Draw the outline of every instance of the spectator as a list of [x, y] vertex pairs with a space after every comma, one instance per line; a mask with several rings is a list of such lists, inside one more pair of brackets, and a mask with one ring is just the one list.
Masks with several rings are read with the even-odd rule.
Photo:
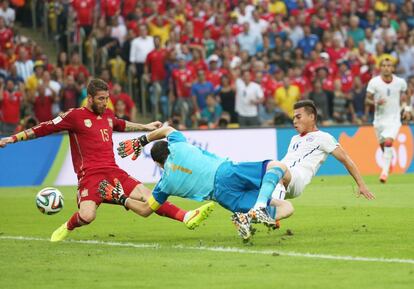
[[154, 41], [152, 36], [148, 36], [148, 30], [146, 25], [139, 25], [139, 36], [135, 38], [131, 43], [130, 53], [130, 57], [129, 59], [131, 63], [135, 65], [135, 72], [138, 85], [138, 97], [137, 101], [139, 102], [142, 96], [141, 93], [141, 88], [143, 87], [142, 78], [144, 71], [145, 63], [147, 56], [154, 48]]
[[193, 101], [194, 109], [196, 113], [200, 113], [202, 111], [206, 108], [207, 104], [206, 100], [208, 95], [213, 95], [214, 93], [214, 88], [212, 83], [206, 80], [205, 71], [203, 70], [198, 70], [197, 73], [197, 81], [194, 82], [191, 87], [191, 95], [193, 99]]
[[363, 29], [359, 27], [359, 17], [354, 15], [355, 16], [351, 16], [350, 21], [350, 27], [349, 27], [347, 36], [352, 38], [354, 42], [354, 46], [358, 46], [359, 42], [362, 42], [365, 38], [365, 33]]
[[168, 119], [168, 107], [167, 88], [168, 84], [167, 79], [167, 73], [165, 65], [168, 55], [168, 51], [162, 47], [161, 40], [160, 36], [154, 36], [154, 49], [148, 55], [145, 64], [145, 79], [150, 85], [150, 93], [151, 101], [154, 105], [154, 115], [157, 120], [160, 110], [162, 115], [162, 119]]
[[33, 61], [30, 59], [27, 51], [24, 47], [20, 47], [18, 51], [18, 58], [15, 63], [16, 70], [18, 76], [22, 77], [25, 82], [29, 76], [33, 73], [34, 65]]
[[117, 99], [115, 103], [115, 111], [114, 111], [117, 118], [122, 119], [128, 121], [130, 121], [130, 119], [126, 113], [126, 106], [125, 102], [121, 99]]
[[363, 85], [360, 78], [355, 76], [354, 81], [354, 87], [352, 91], [352, 100], [353, 108], [355, 115], [355, 121], [356, 123], [360, 123], [364, 121], [365, 111], [365, 102], [366, 90]]
[[402, 77], [407, 79], [413, 72], [414, 70], [414, 49], [411, 45], [410, 49], [406, 44], [405, 38], [401, 38], [397, 40], [397, 45], [395, 50], [391, 55], [397, 59], [398, 59], [398, 63], [396, 69], [396, 74]]
[[192, 71], [188, 70], [186, 66], [186, 61], [184, 55], [177, 55], [178, 64], [178, 68], [172, 70], [172, 75], [170, 85], [170, 100], [172, 101], [173, 113], [175, 115], [180, 115], [182, 120], [187, 127], [191, 127], [192, 124], [191, 117], [194, 111], [193, 102], [191, 96], [191, 87], [193, 80], [193, 76]]
[[269, 127], [274, 126], [274, 121], [277, 116], [281, 114], [284, 114], [284, 112], [278, 108], [276, 106], [274, 98], [267, 98], [264, 103], [264, 105], [259, 105], [259, 117], [261, 125], [261, 126], [265, 127]]
[[323, 122], [327, 121], [329, 116], [328, 113], [329, 113], [328, 106], [328, 97], [326, 93], [322, 88], [322, 84], [320, 80], [315, 80], [313, 83], [313, 90], [309, 93], [309, 98], [314, 101], [316, 108], [317, 106], [318, 119]]
[[77, 87], [75, 80], [73, 75], [69, 75], [65, 78], [64, 83], [62, 88], [60, 91], [60, 106], [62, 111], [66, 111], [72, 108], [80, 107], [79, 106], [80, 94], [79, 87]]
[[87, 68], [80, 62], [80, 56], [78, 52], [73, 52], [71, 59], [70, 64], [65, 67], [64, 72], [64, 76], [73, 75], [76, 81], [81, 73], [87, 78], [89, 77], [89, 72]]
[[309, 57], [310, 53], [315, 47], [317, 43], [319, 40], [318, 36], [314, 34], [312, 34], [309, 26], [305, 26], [304, 29], [304, 37], [299, 41], [298, 46], [301, 50], [302, 48], [305, 57]]
[[301, 99], [300, 90], [298, 86], [292, 83], [288, 77], [284, 77], [282, 86], [276, 89], [274, 97], [275, 102], [280, 109], [285, 112], [287, 116], [291, 119], [293, 119], [294, 112], [294, 108], [293, 107], [296, 102]]
[[348, 120], [348, 116], [354, 116], [352, 102], [348, 99], [346, 94], [342, 91], [341, 86], [341, 82], [337, 79], [335, 82], [335, 86], [333, 104], [333, 120], [337, 123], [341, 124], [347, 122]]
[[238, 114], [238, 121], [241, 126], [256, 126], [260, 125], [260, 121], [258, 115], [258, 105], [264, 101], [264, 95], [263, 91], [260, 86], [256, 83], [251, 81], [251, 76], [250, 71], [244, 70], [242, 73], [242, 78], [238, 78], [236, 81], [236, 86], [235, 107]]
[[250, 26], [248, 22], [243, 23], [244, 32], [238, 35], [237, 37], [237, 41], [240, 47], [241, 52], [242, 51], [247, 51], [249, 56], [253, 56], [257, 53], [258, 49], [262, 44], [263, 42], [262, 35], [250, 30]]
[[[123, 92], [121, 87], [119, 83], [115, 83], [112, 88], [112, 90], [110, 96], [111, 101], [114, 105], [114, 107], [118, 100], [122, 100], [123, 104], [121, 105], [125, 108], [123, 112], [130, 121], [135, 122], [137, 113], [137, 110], [135, 104], [132, 99], [127, 93]], [[116, 111], [116, 106], [115, 109]]]
[[237, 121], [237, 115], [235, 109], [235, 93], [234, 86], [230, 84], [230, 79], [228, 75], [223, 75], [221, 78], [221, 84], [219, 88], [219, 92], [218, 94], [223, 110], [228, 113], [230, 117], [229, 122], [234, 123], [238, 122]]
[[56, 96], [56, 95], [52, 90], [51, 92], [48, 96], [47, 90], [44, 84], [39, 84], [37, 88], [36, 94], [33, 102], [34, 108], [34, 112], [36, 119], [40, 122], [51, 120], [53, 117], [52, 107], [54, 102], [57, 101]]
[[15, 132], [20, 120], [20, 112], [21, 104], [23, 100], [24, 96], [23, 91], [18, 90], [13, 80], [11, 78], [5, 82], [1, 77], [0, 80], [0, 134], [10, 135]]
[[206, 99], [206, 106], [201, 112], [201, 118], [207, 120], [208, 126], [210, 128], [215, 128], [218, 124], [219, 120], [221, 117], [223, 110], [221, 106], [217, 101], [215, 96], [213, 94], [209, 94]]
[[7, 27], [12, 28], [13, 28], [15, 19], [15, 10], [12, 8], [10, 6], [9, 0], [1, 0], [0, 3], [0, 18], [3, 18]]
[[27, 78], [25, 82], [28, 95], [29, 98], [33, 98], [37, 90], [38, 85], [42, 83], [43, 81], [43, 74], [45, 70], [44, 62], [40, 60], [39, 60], [34, 63], [33, 73]]

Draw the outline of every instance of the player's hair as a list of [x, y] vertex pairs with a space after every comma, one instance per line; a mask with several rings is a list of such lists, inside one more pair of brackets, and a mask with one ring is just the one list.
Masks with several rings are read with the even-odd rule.
[[157, 143], [156, 141], [151, 149], [151, 156], [153, 160], [153, 161], [157, 162], [163, 166], [170, 152], [168, 148], [168, 142], [166, 141], [158, 141]]
[[87, 87], [87, 94], [93, 97], [96, 96], [99, 91], [109, 91], [109, 89], [108, 84], [104, 81], [100, 79], [96, 78], [97, 79], [92, 79], [89, 83]]
[[313, 101], [308, 99], [307, 100], [303, 100], [299, 101], [294, 104], [294, 109], [298, 109], [303, 107], [305, 111], [309, 114], [313, 114], [315, 118], [315, 122], [317, 119], [317, 110], [315, 105]]
[[394, 62], [390, 57], [386, 57], [382, 59], [379, 64], [380, 64], [381, 67], [385, 61], [390, 61], [392, 65], [393, 66], [394, 66]]

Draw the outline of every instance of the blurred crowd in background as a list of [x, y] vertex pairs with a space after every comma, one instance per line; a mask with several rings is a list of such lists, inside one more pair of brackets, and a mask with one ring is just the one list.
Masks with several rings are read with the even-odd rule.
[[[207, 129], [232, 127], [290, 125], [293, 114], [293, 104], [300, 99], [312, 99], [318, 107], [319, 120], [323, 125], [340, 124], [362, 124], [371, 121], [373, 111], [365, 108], [365, 89], [369, 80], [378, 73], [380, 60], [390, 57], [395, 63], [395, 73], [408, 81], [408, 98], [414, 106], [414, 4], [412, 0], [379, 1], [375, 0], [284, 0], [72, 0], [0, 0], [0, 133], [8, 134], [50, 119], [68, 109], [81, 106], [86, 102], [86, 87], [90, 78], [99, 77], [109, 83], [111, 100], [108, 106], [120, 118], [135, 121], [139, 119], [157, 119], [169, 122], [180, 129], [191, 128]], [[59, 52], [56, 60], [45, 53], [45, 48], [19, 32], [18, 26], [36, 27], [34, 31], [42, 31]]]

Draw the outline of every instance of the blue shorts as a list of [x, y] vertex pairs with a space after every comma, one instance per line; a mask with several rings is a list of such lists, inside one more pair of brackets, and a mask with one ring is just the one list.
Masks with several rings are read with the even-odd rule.
[[[220, 165], [216, 173], [214, 190], [212, 198], [225, 208], [233, 212], [241, 212], [246, 213], [252, 208], [256, 202], [259, 192], [264, 174], [266, 173], [266, 167], [269, 161], [269, 160], [259, 162], [245, 162], [235, 163], [228, 161]], [[269, 213], [273, 213], [271, 209], [268, 207]]]

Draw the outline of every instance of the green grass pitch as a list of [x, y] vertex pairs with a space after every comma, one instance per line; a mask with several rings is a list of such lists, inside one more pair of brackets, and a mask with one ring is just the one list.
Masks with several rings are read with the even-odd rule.
[[[0, 288], [8, 289], [89, 288], [221, 288], [225, 289], [260, 288], [368, 288], [379, 289], [414, 288], [414, 175], [392, 175], [386, 185], [379, 184], [376, 177], [365, 177], [370, 188], [376, 195], [376, 200], [370, 201], [355, 197], [352, 177], [316, 177], [300, 198], [293, 200], [296, 211], [290, 219], [283, 221], [281, 230], [270, 232], [259, 226], [252, 244], [243, 245], [230, 221], [231, 214], [218, 206], [206, 223], [194, 231], [187, 230], [183, 224], [154, 215], [146, 219], [137, 216], [117, 206], [103, 205], [99, 208], [96, 221], [92, 224], [74, 231], [67, 242], [54, 244], [47, 241], [53, 231], [70, 217], [75, 209], [75, 187], [60, 187], [65, 197], [65, 206], [61, 213], [51, 216], [42, 215], [35, 207], [34, 197], [40, 187], [0, 189]], [[172, 198], [173, 202], [187, 209], [197, 207], [198, 203]]]

